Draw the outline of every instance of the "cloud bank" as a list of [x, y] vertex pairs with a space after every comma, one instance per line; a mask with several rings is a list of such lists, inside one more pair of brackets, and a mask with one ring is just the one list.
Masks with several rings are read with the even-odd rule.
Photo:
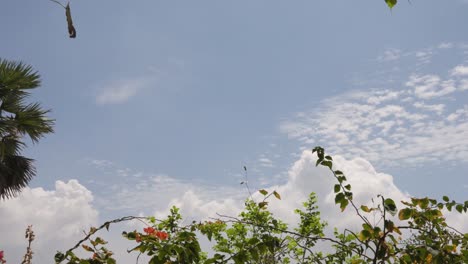
[[57, 250], [65, 250], [72, 246], [71, 242], [76, 242], [83, 236], [82, 231], [90, 229], [89, 227], [98, 223], [98, 211], [92, 206], [93, 196], [91, 192], [76, 180], [71, 180], [67, 182], [57, 181], [55, 185], [55, 190], [48, 191], [41, 188], [25, 188], [18, 197], [0, 202], [0, 248], [5, 251], [5, 257], [9, 263], [20, 263], [26, 249], [27, 242], [24, 237], [24, 231], [28, 225], [32, 225], [35, 236], [33, 243], [33, 262], [38, 263], [49, 263], [53, 262], [53, 257]]
[[[9, 216], [0, 219], [0, 231], [2, 238], [8, 237], [8, 243], [3, 240], [1, 245], [6, 252], [9, 262], [16, 263], [24, 252], [25, 244], [23, 230], [27, 225], [32, 224], [36, 233], [36, 240], [33, 245], [35, 254], [34, 261], [40, 263], [49, 263], [57, 249], [66, 250], [83, 237], [82, 230], [86, 230], [89, 226], [98, 224], [98, 213], [96, 209], [106, 210], [102, 205], [115, 206], [121, 210], [145, 211], [150, 210], [149, 214], [161, 218], [167, 215], [170, 207], [174, 205], [180, 208], [187, 225], [193, 220], [200, 220], [218, 217], [217, 213], [235, 216], [243, 209], [244, 200], [248, 195], [242, 190], [224, 186], [213, 187], [200, 184], [189, 184], [167, 176], [158, 176], [151, 180], [155, 183], [129, 187], [125, 190], [117, 191], [115, 197], [110, 197], [100, 206], [93, 204], [93, 199], [99, 199], [74, 179], [66, 183], [57, 180], [55, 190], [47, 191], [40, 188], [28, 188], [18, 197], [0, 204], [0, 215]], [[289, 170], [287, 180], [284, 184], [268, 187], [269, 192], [275, 190], [281, 194], [282, 200], [272, 199], [269, 206], [274, 215], [292, 225], [298, 223], [298, 217], [293, 213], [295, 208], [300, 208], [311, 192], [316, 192], [318, 199], [318, 204], [322, 219], [328, 222], [330, 228], [335, 227], [340, 229], [358, 227], [362, 223], [350, 207], [343, 214], [334, 203], [333, 187], [335, 180], [325, 168], [315, 166], [316, 156], [309, 150], [302, 153], [300, 157]], [[400, 205], [400, 201], [409, 199], [410, 195], [396, 186], [391, 175], [376, 171], [370, 162], [362, 158], [347, 159], [337, 155], [334, 159], [334, 166], [344, 172], [352, 186], [356, 204], [372, 205], [371, 199], [380, 194], [393, 199]], [[110, 241], [109, 248], [115, 252], [118, 260], [126, 262], [133, 261], [136, 256], [127, 254], [125, 250], [131, 248], [133, 244], [120, 237], [121, 230], [133, 230], [141, 226], [130, 223], [111, 227], [111, 233], [104, 231], [101, 235]], [[447, 215], [448, 222], [467, 233], [468, 229], [464, 224], [468, 219], [467, 215], [452, 214]], [[254, 199], [258, 201], [262, 199], [257, 190], [252, 190]]]

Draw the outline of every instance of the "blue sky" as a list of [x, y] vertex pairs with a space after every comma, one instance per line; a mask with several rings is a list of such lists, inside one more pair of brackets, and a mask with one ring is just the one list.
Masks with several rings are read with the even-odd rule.
[[[123, 215], [161, 211], [172, 202], [182, 202], [194, 192], [206, 203], [221, 198], [242, 199], [246, 194], [239, 182], [243, 180], [242, 165], [249, 167], [249, 180], [253, 188], [287, 185], [296, 162], [306, 159], [302, 151], [320, 144], [345, 159], [362, 158], [378, 171], [392, 176], [392, 181], [403, 194], [438, 196], [448, 194], [459, 200], [467, 200], [468, 142], [468, 39], [466, 32], [468, 4], [464, 1], [402, 1], [390, 12], [383, 1], [195, 1], [71, 1], [71, 8], [77, 33], [77, 39], [68, 39], [63, 8], [49, 1], [4, 1], [0, 9], [1, 57], [30, 63], [42, 75], [42, 86], [34, 92], [33, 98], [52, 110], [51, 117], [56, 119], [56, 132], [26, 149], [26, 154], [35, 159], [38, 172], [28, 191], [41, 190], [54, 197], [75, 197], [64, 193], [85, 194], [91, 198], [80, 200], [90, 218], [83, 218], [76, 226]], [[57, 188], [56, 181], [64, 181], [63, 189]], [[0, 229], [9, 225], [0, 221]]]

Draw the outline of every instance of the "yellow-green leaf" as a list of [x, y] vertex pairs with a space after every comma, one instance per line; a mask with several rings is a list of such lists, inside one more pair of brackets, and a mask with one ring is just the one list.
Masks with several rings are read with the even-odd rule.
[[393, 8], [397, 3], [397, 0], [385, 0], [385, 1], [387, 4], [389, 8]]
[[280, 195], [278, 192], [274, 191], [273, 194], [277, 199], [281, 200], [281, 196]]
[[262, 189], [258, 191], [260, 192], [260, 193], [265, 196], [265, 195], [269, 194], [268, 193], [266, 190]]
[[405, 209], [400, 210], [398, 216], [400, 220], [405, 220], [409, 219], [412, 215], [413, 212], [412, 209], [408, 208], [403, 208]]
[[372, 210], [367, 207], [368, 206], [363, 205], [362, 204], [361, 209], [362, 211], [367, 212], [367, 213], [371, 211]]

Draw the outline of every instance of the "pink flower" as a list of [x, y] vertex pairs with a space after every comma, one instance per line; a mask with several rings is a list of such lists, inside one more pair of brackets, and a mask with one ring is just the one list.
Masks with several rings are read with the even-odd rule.
[[7, 262], [4, 260], [4, 251], [0, 251], [0, 263], [2, 264]]

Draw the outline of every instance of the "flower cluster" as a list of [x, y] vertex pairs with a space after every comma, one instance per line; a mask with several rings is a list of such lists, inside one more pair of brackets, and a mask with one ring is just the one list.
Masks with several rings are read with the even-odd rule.
[[[161, 240], [166, 240], [169, 238], [169, 234], [163, 231], [159, 231], [155, 229], [152, 227], [148, 227], [143, 229], [143, 231], [149, 236], [155, 237], [160, 239]], [[136, 233], [135, 239], [138, 243], [142, 241], [142, 239], [139, 233]]]
[[4, 258], [4, 251], [0, 251], [0, 264], [5, 264], [6, 262], [6, 260]]
[[161, 240], [167, 240], [169, 235], [165, 232], [163, 231], [159, 231], [155, 229], [152, 227], [148, 227], [143, 229], [143, 231], [149, 235], [159, 238]]

